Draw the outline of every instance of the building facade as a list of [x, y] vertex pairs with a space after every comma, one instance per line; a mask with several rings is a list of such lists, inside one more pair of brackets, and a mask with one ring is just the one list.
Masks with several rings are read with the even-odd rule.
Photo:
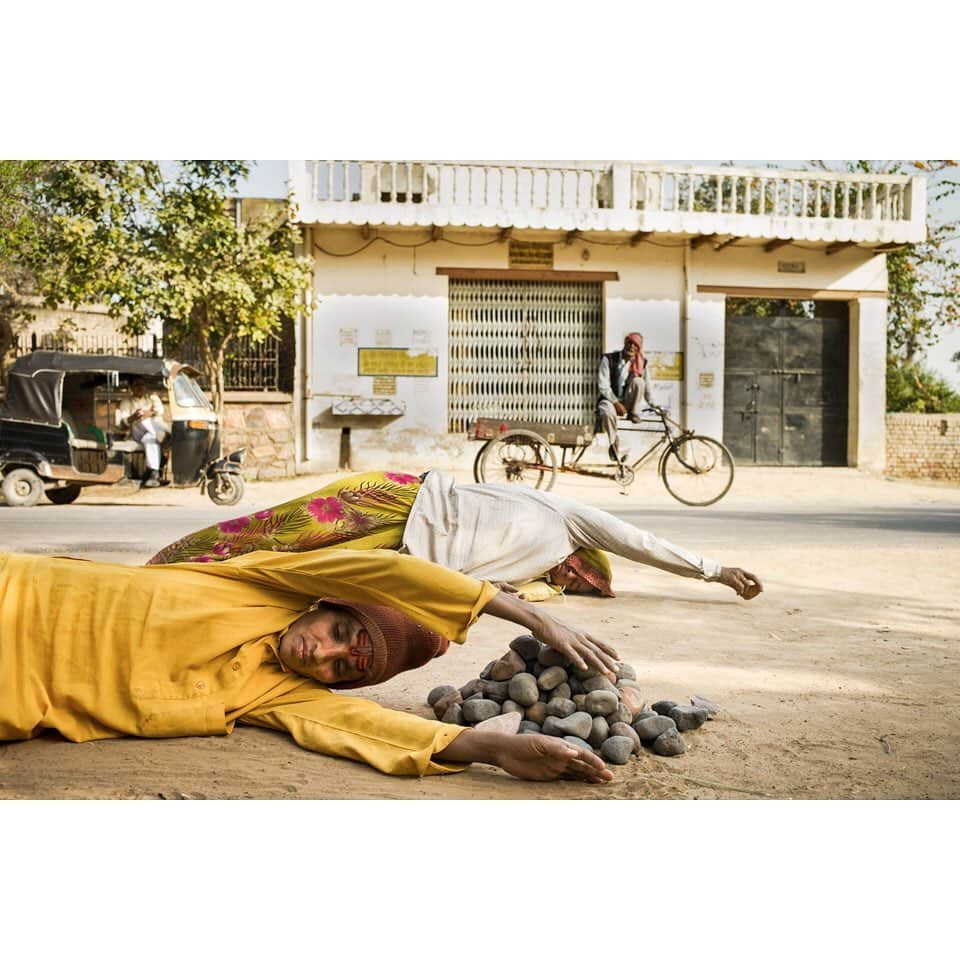
[[478, 415], [562, 423], [592, 422], [600, 354], [618, 348], [630, 330], [644, 334], [655, 399], [682, 423], [727, 442], [739, 463], [847, 465], [882, 471], [885, 457], [886, 251], [926, 236], [925, 181], [918, 177], [753, 169], [663, 166], [641, 163], [459, 163], [380, 161], [290, 161], [290, 183], [314, 272], [313, 303], [298, 333], [295, 408], [300, 410], [299, 469], [466, 464], [473, 451], [465, 432]]

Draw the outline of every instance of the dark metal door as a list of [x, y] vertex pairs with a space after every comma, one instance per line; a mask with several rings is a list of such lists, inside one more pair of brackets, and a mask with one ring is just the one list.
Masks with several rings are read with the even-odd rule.
[[848, 354], [849, 338], [846, 303], [816, 302], [804, 316], [789, 316], [785, 310], [763, 316], [739, 315], [727, 309], [725, 347], [724, 441], [738, 461], [760, 464], [806, 465], [847, 465]]

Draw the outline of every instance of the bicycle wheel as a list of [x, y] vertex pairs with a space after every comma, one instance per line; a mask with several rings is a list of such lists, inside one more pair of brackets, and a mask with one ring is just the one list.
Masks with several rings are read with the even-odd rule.
[[525, 430], [512, 430], [490, 441], [482, 450], [478, 463], [479, 481], [484, 483], [493, 482], [523, 483], [548, 492], [555, 482], [557, 470], [555, 454], [551, 445], [538, 434]]
[[705, 506], [716, 502], [724, 496], [731, 486], [734, 475], [734, 461], [728, 449], [721, 442], [708, 437], [690, 436], [678, 439], [668, 447], [662, 456], [658, 467], [660, 475], [669, 493], [680, 502], [693, 506]]
[[486, 449], [489, 445], [490, 441], [485, 441], [477, 452], [473, 464], [473, 472], [474, 482], [478, 483], [482, 482], [480, 472], [480, 466], [481, 460]]

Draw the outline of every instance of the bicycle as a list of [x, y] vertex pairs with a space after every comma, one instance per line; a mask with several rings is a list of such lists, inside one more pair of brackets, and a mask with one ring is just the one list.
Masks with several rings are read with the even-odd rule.
[[[469, 438], [486, 441], [474, 459], [474, 478], [476, 482], [521, 482], [549, 492], [559, 472], [613, 479], [624, 491], [634, 481], [637, 469], [661, 449], [657, 472], [669, 493], [680, 502], [692, 506], [707, 506], [720, 500], [732, 485], [735, 468], [732, 455], [722, 442], [680, 427], [662, 408], [654, 407], [643, 412], [654, 417], [622, 424], [620, 433], [657, 433], [659, 438], [631, 463], [622, 460], [611, 464], [585, 464], [581, 461], [594, 440], [593, 424], [566, 425], [550, 423], [479, 418], [468, 434]], [[558, 465], [554, 445], [562, 451]]]

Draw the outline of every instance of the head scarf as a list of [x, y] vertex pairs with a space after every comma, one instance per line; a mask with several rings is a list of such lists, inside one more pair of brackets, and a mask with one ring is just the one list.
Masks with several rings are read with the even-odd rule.
[[324, 604], [344, 609], [359, 620], [368, 633], [374, 650], [372, 666], [359, 680], [331, 683], [330, 688], [349, 689], [375, 685], [384, 682], [399, 673], [419, 667], [446, 652], [450, 641], [390, 607], [323, 599]]
[[634, 376], [642, 376], [644, 370], [647, 362], [643, 350], [643, 336], [638, 333], [634, 332], [629, 334], [625, 337], [624, 344], [624, 350], [628, 343], [632, 343], [637, 347], [638, 353], [631, 361], [630, 366], [630, 373]]
[[609, 560], [604, 552], [596, 548], [581, 547], [568, 557], [566, 561], [575, 572], [602, 595], [608, 597], [616, 597], [611, 587], [612, 577], [612, 571]]

